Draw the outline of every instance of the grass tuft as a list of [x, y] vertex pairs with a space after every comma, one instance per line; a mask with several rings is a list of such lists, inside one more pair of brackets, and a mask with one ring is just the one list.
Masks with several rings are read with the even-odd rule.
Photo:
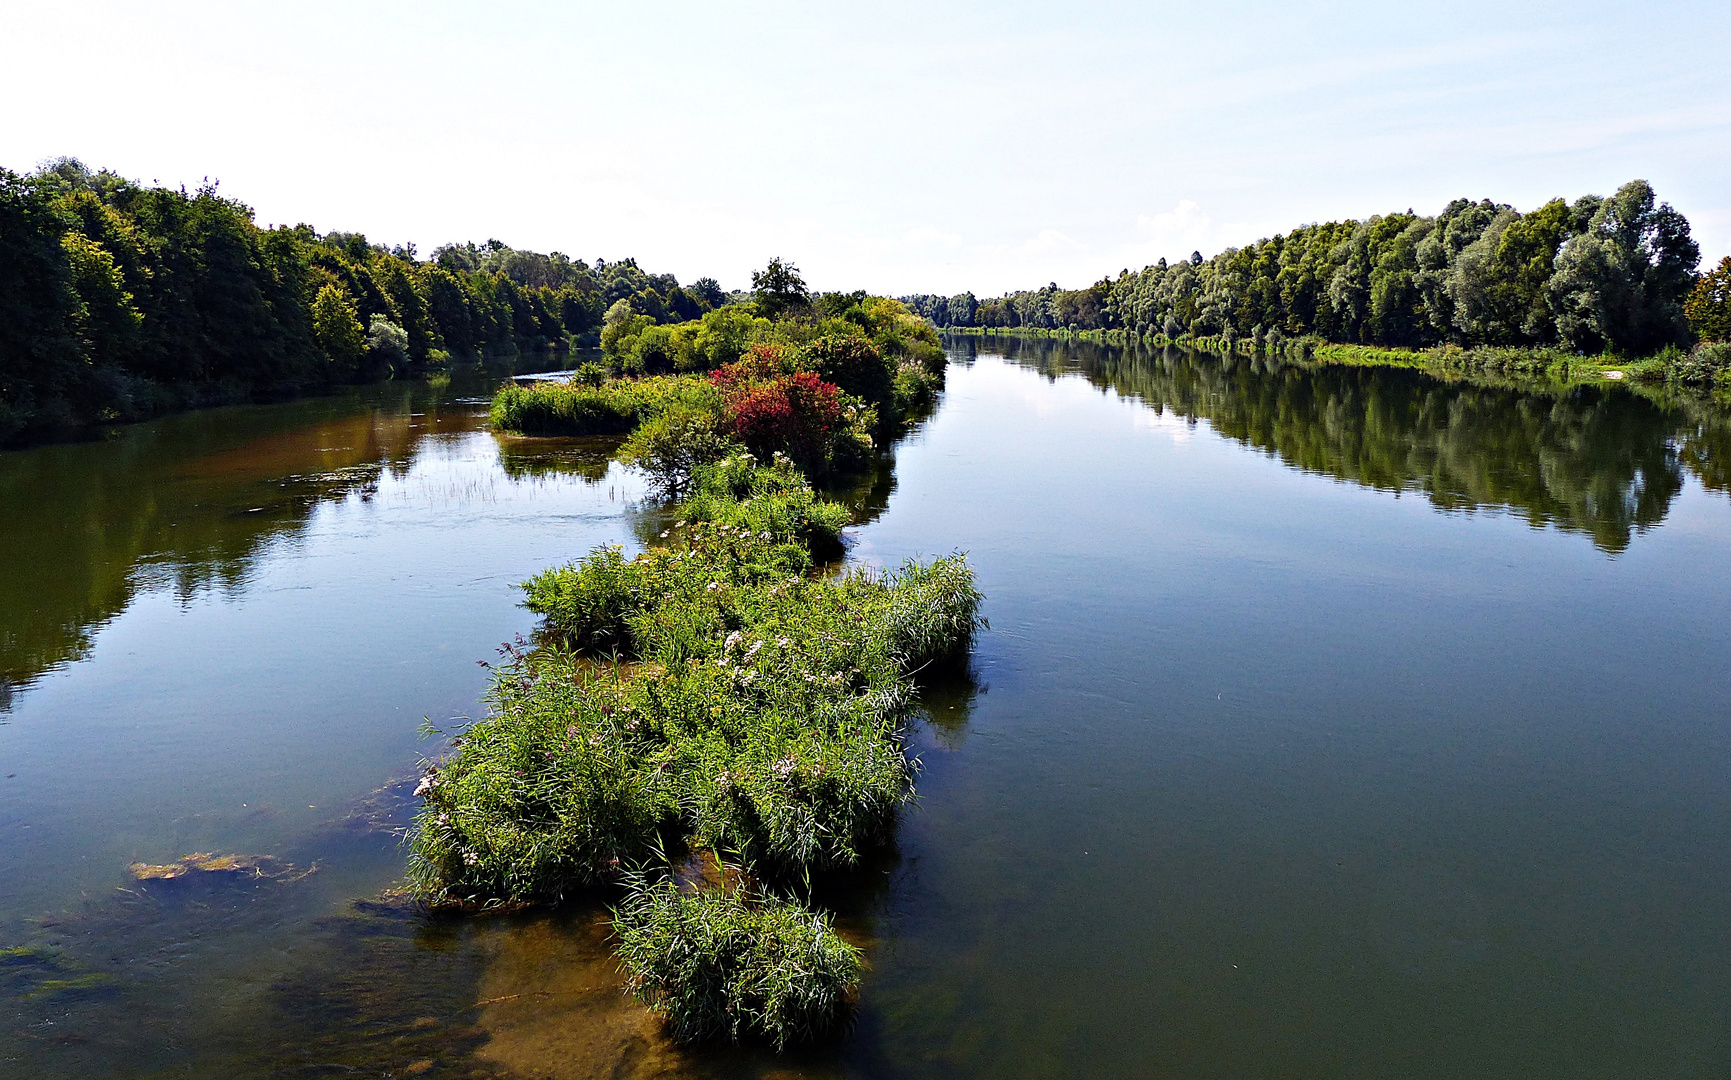
[[767, 896], [749, 900], [739, 892], [681, 891], [671, 880], [639, 884], [613, 914], [620, 956], [628, 972], [627, 988], [640, 1002], [664, 1017], [674, 1038], [682, 1042], [769, 1040], [777, 1049], [822, 1037], [838, 1026], [856, 989], [863, 964], [860, 951], [837, 936], [827, 917], [793, 901]]

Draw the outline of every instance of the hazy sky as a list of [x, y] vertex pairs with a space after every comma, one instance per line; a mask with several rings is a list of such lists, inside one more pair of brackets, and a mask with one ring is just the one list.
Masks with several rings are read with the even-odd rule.
[[18, 170], [64, 153], [142, 180], [194, 186], [206, 175], [255, 208], [259, 221], [359, 231], [388, 244], [489, 239], [586, 258], [635, 256], [647, 269], [739, 287], [773, 254], [792, 259], [818, 288], [989, 294], [1056, 281], [1070, 287], [1198, 248], [1204, 255], [1307, 222], [1405, 209], [1432, 212], [1461, 194], [1530, 207], [1643, 177], [1691, 220], [1706, 257], [1731, 254], [1731, 2], [1401, 3], [878, 4], [238, 3], [58, 2], [9, 5], [0, 20], [0, 164]]

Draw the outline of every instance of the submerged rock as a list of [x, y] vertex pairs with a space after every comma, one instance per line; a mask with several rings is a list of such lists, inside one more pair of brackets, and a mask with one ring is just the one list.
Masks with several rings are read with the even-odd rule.
[[166, 864], [131, 863], [128, 869], [138, 881], [172, 880], [194, 874], [226, 874], [246, 877], [297, 881], [316, 871], [317, 864], [302, 871], [273, 857], [236, 854], [216, 855], [209, 853], [192, 853], [175, 862]]

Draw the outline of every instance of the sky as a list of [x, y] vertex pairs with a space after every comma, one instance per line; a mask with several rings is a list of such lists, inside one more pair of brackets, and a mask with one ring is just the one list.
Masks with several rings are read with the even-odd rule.
[[12, 2], [0, 21], [0, 166], [22, 171], [62, 154], [148, 182], [194, 187], [208, 176], [268, 224], [305, 223], [429, 251], [445, 241], [488, 240], [587, 259], [635, 257], [645, 269], [740, 288], [774, 255], [795, 262], [813, 288], [989, 295], [1048, 283], [1077, 287], [1160, 259], [1212, 253], [1312, 222], [1406, 210], [1435, 214], [1453, 197], [1491, 198], [1522, 210], [1643, 178], [1690, 220], [1707, 262], [1731, 253], [1731, 2], [1274, 3], [1270, 2], [745, 4], [415, 3]]

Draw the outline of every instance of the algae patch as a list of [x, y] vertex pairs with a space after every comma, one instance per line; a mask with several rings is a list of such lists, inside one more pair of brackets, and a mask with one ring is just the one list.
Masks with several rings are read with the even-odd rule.
[[172, 880], [194, 875], [233, 875], [238, 877], [277, 880], [288, 882], [300, 880], [317, 871], [317, 864], [301, 869], [269, 856], [234, 854], [191, 853], [174, 862], [165, 864], [131, 863], [128, 869], [135, 879], [142, 882]]

